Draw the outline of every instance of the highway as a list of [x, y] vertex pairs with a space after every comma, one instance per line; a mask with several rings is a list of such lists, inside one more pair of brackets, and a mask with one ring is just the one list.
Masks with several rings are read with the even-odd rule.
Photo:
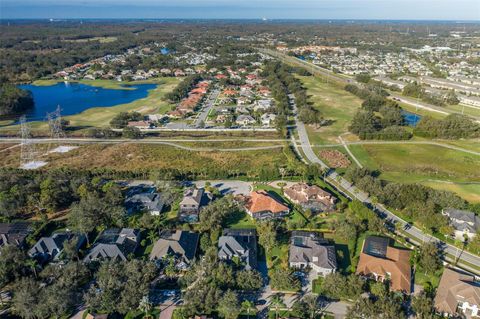
[[305, 156], [310, 163], [318, 164], [324, 169], [328, 171], [325, 178], [328, 183], [343, 194], [351, 199], [359, 200], [376, 211], [379, 216], [401, 226], [402, 230], [398, 234], [403, 237], [405, 237], [413, 244], [420, 244], [424, 242], [437, 242], [444, 249], [444, 253], [451, 256], [445, 256], [445, 259], [453, 262], [457, 259], [457, 266], [474, 273], [480, 276], [480, 271], [468, 264], [480, 266], [480, 256], [474, 255], [465, 251], [462, 252], [460, 249], [452, 245], [445, 243], [430, 235], [426, 234], [415, 226], [411, 225], [380, 204], [374, 204], [369, 196], [331, 169], [316, 155], [312, 148], [304, 123], [299, 120], [297, 116], [297, 111], [294, 96], [290, 94], [289, 97], [295, 117], [296, 125], [301, 147]]

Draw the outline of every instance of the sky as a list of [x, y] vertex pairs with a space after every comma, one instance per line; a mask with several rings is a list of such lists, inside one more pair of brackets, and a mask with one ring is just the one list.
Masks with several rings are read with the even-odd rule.
[[56, 19], [79, 18], [141, 18], [160, 19], [189, 18], [220, 19], [257, 19], [261, 18], [276, 19], [374, 19], [397, 20], [480, 20], [480, 0], [167, 0], [0, 0], [0, 19], [29, 18], [52, 18]]

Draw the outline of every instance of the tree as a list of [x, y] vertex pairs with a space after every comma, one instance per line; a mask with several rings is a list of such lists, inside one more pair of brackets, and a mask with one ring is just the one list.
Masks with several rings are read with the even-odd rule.
[[21, 89], [12, 84], [3, 82], [3, 80], [0, 80], [0, 116], [4, 115], [8, 115], [22, 113], [34, 107], [34, 102], [33, 97], [31, 92], [27, 90]]
[[320, 294], [332, 299], [357, 299], [363, 291], [364, 282], [358, 276], [354, 275], [345, 276], [339, 273], [334, 273], [326, 276], [323, 281], [320, 288]]
[[275, 312], [275, 318], [278, 318], [278, 313], [281, 309], [286, 307], [286, 306], [281, 295], [280, 294], [276, 294], [272, 296], [270, 302], [270, 308], [273, 308]]
[[26, 266], [26, 257], [24, 253], [21, 249], [14, 245], [6, 245], [0, 248], [0, 288], [23, 274]]
[[220, 300], [219, 302], [218, 309], [219, 313], [223, 318], [230, 319], [237, 319], [241, 311], [241, 308], [239, 304], [238, 297], [236, 293], [230, 290], [228, 290]]
[[412, 298], [412, 308], [416, 315], [416, 318], [421, 319], [433, 319], [434, 315], [433, 300], [424, 293], [422, 293]]
[[249, 291], [258, 290], [262, 287], [263, 281], [261, 274], [258, 271], [254, 270], [242, 270], [237, 272], [237, 285], [239, 289]]
[[255, 304], [252, 302], [248, 300], [244, 300], [241, 304], [241, 308], [242, 310], [247, 312], [247, 319], [251, 318], [250, 317], [250, 313], [254, 308], [255, 310]]
[[420, 246], [417, 259], [417, 263], [425, 273], [433, 273], [440, 268], [442, 264], [440, 256], [440, 252], [436, 243], [432, 242], [427, 242]]
[[258, 224], [257, 231], [259, 235], [259, 243], [264, 247], [267, 252], [271, 250], [276, 244], [276, 232], [274, 223], [271, 221], [263, 221]]
[[279, 268], [273, 270], [270, 274], [270, 282], [272, 287], [277, 290], [297, 291], [301, 289], [301, 284], [297, 277], [295, 277], [292, 270], [288, 269], [283, 269]]
[[305, 304], [308, 315], [310, 319], [314, 319], [318, 313], [319, 312], [318, 301], [318, 296], [312, 294], [308, 294], [304, 296], [303, 300]]
[[123, 128], [122, 135], [122, 137], [130, 139], [138, 139], [142, 137], [143, 135], [141, 131], [138, 127], [126, 126], [128, 127]]
[[25, 277], [15, 284], [13, 291], [12, 306], [13, 304], [13, 312], [19, 316], [25, 319], [29, 319], [40, 318], [44, 317], [47, 313], [40, 313], [38, 305], [41, 304], [40, 299], [41, 293], [41, 289], [37, 282], [33, 279], [29, 277]]

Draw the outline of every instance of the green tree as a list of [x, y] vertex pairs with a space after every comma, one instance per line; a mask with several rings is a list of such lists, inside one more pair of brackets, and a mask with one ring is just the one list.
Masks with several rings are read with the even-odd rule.
[[241, 309], [238, 299], [238, 297], [236, 293], [230, 290], [228, 290], [228, 292], [227, 290], [221, 299], [220, 299], [218, 307], [219, 314], [224, 318], [229, 319], [236, 319], [240, 315]]

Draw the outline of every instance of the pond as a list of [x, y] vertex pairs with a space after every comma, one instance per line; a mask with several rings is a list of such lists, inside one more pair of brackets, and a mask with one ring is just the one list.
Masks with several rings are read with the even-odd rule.
[[402, 114], [408, 126], [416, 126], [421, 119], [423, 117], [417, 114], [413, 113], [404, 110], [403, 109]]
[[62, 112], [62, 116], [77, 114], [93, 107], [108, 107], [132, 102], [138, 99], [147, 97], [148, 91], [155, 88], [157, 84], [151, 84], [125, 85], [125, 89], [109, 89], [72, 82], [60, 82], [56, 84], [48, 86], [24, 85], [20, 85], [20, 87], [31, 91], [33, 95], [35, 105], [33, 109], [26, 113], [28, 121], [40, 121], [46, 119], [46, 113], [54, 111], [60, 105]]

